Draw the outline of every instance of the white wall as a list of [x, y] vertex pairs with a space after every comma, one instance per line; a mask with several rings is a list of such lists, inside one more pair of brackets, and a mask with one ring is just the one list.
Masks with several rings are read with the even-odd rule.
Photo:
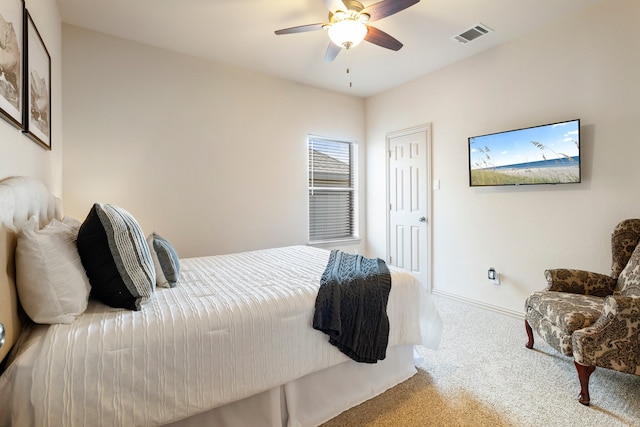
[[[367, 100], [367, 188], [385, 188], [385, 134], [424, 123], [433, 123], [432, 177], [441, 181], [441, 189], [433, 191], [433, 285], [434, 291], [521, 313], [526, 295], [545, 286], [543, 272], [546, 268], [569, 267], [610, 273], [610, 232], [621, 219], [640, 216], [640, 133], [638, 129], [640, 122], [640, 40], [637, 36], [640, 13], [640, 2], [633, 0], [609, 0], [510, 43], [490, 50]], [[469, 188], [467, 138], [471, 136], [553, 122], [581, 118], [583, 183], [574, 185], [550, 186]], [[385, 255], [385, 192], [368, 193], [367, 210], [368, 252], [380, 256]], [[493, 286], [485, 277], [488, 267], [495, 267], [501, 274], [502, 284]]]
[[[172, 241], [182, 258], [307, 242], [307, 135], [311, 134], [357, 140], [364, 159], [364, 101], [359, 99], [215, 64], [187, 56], [63, 24], [64, 100], [64, 129], [65, 139], [64, 184], [66, 213], [83, 220], [94, 201], [121, 205], [137, 218], [146, 234], [154, 230]], [[360, 208], [360, 220], [364, 225], [364, 208]], [[359, 176], [364, 185], [364, 166]]]
[[54, 0], [37, 1], [33, 0], [27, 0], [26, 5], [51, 57], [51, 75], [52, 97], [51, 101], [52, 139], [52, 151], [45, 150], [21, 132], [22, 131], [0, 117], [0, 179], [12, 176], [23, 175], [36, 177], [46, 184], [52, 192], [58, 196], [62, 197], [62, 149], [63, 145], [62, 130], [62, 73], [61, 20]]
[[[636, 123], [640, 123], [639, 43], [636, 33], [640, 4], [633, 0], [609, 0], [524, 37], [365, 101], [332, 93], [204, 61], [74, 27], [63, 25], [64, 101], [64, 202], [68, 214], [83, 219], [94, 200], [120, 204], [134, 214], [146, 232], [156, 230], [175, 243], [183, 257], [306, 242], [306, 137], [308, 133], [359, 140], [362, 160], [366, 138], [366, 159], [359, 177], [366, 173], [366, 223], [360, 214], [366, 237], [366, 254], [383, 257], [386, 251], [385, 134], [431, 122], [433, 177], [441, 181], [441, 189], [433, 192], [433, 289], [440, 292], [520, 314], [526, 295], [544, 287], [543, 269], [554, 267], [583, 268], [606, 273], [610, 266], [609, 232], [619, 220], [640, 215], [637, 186], [640, 176]], [[474, 135], [574, 118], [582, 119], [583, 184], [505, 188], [468, 188], [467, 137]], [[489, 284], [485, 270], [493, 266], [502, 274], [500, 286]]]

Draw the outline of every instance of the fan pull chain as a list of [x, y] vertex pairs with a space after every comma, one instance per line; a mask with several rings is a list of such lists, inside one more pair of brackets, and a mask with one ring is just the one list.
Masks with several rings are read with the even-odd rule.
[[346, 73], [348, 77], [349, 83], [349, 87], [352, 88], [352, 79], [350, 61], [350, 49], [347, 49], [347, 62]]

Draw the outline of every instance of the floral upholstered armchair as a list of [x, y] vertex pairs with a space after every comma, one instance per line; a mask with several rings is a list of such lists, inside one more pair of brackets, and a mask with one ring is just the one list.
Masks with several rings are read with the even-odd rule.
[[552, 347], [563, 354], [573, 357], [581, 387], [579, 402], [589, 406], [590, 400], [588, 387], [590, 376], [597, 366], [640, 376], [640, 219], [627, 219], [618, 224], [612, 233], [612, 267], [610, 276], [574, 269], [557, 269], [544, 271], [548, 284], [545, 290], [531, 294], [525, 302], [525, 325], [528, 337], [527, 348], [533, 348], [534, 342], [533, 330]]

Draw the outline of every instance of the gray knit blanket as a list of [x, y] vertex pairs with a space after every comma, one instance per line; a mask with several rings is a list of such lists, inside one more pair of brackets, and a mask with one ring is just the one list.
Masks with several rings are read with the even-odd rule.
[[355, 361], [367, 363], [374, 363], [385, 358], [389, 332], [389, 322], [386, 311], [388, 298], [391, 287], [391, 278], [389, 269], [382, 259], [371, 259], [334, 250], [330, 254], [327, 266], [321, 278], [319, 291], [316, 298], [313, 322], [313, 328], [326, 333], [329, 337], [329, 342]]

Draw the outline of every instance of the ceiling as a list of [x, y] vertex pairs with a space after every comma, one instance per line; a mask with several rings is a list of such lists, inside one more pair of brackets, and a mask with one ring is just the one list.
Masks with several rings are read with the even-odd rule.
[[[525, 34], [543, 29], [545, 25], [603, 0], [423, 0], [403, 11], [370, 24], [396, 38], [405, 45], [400, 51], [393, 51], [365, 42], [347, 51], [343, 50], [332, 63], [323, 62], [329, 40], [325, 30], [276, 36], [274, 30], [301, 25], [328, 22], [328, 11], [322, 0], [57, 0], [62, 22], [213, 61], [359, 97], [371, 96]], [[451, 38], [479, 23], [483, 24], [495, 31], [465, 45]], [[365, 8], [377, 0], [363, 0]]]

